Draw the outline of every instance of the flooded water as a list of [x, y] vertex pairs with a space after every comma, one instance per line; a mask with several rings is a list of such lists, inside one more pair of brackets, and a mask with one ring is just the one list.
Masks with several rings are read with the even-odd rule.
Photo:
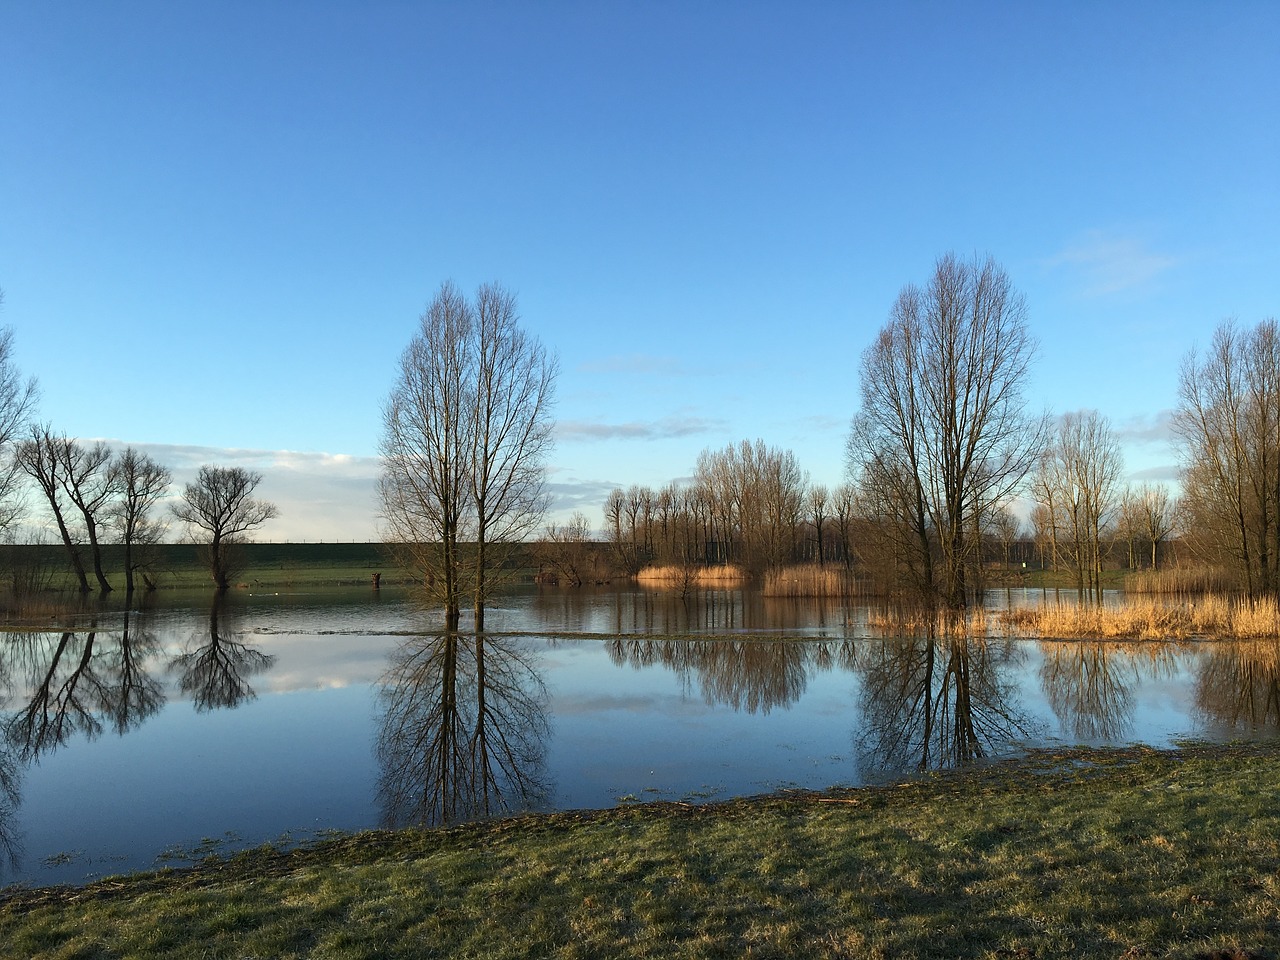
[[[713, 591], [689, 599], [644, 590], [516, 592], [488, 614], [488, 635], [436, 633], [434, 619], [391, 591], [354, 590], [334, 595], [234, 595], [216, 607], [207, 596], [145, 610], [103, 611], [74, 633], [10, 633], [0, 639], [0, 883], [62, 883], [196, 859], [266, 842], [301, 843], [333, 830], [448, 822], [515, 811], [604, 807], [653, 799], [701, 801], [799, 787], [854, 785], [973, 762], [1047, 744], [1169, 744], [1179, 739], [1274, 736], [1280, 723], [1280, 645], [926, 640], [883, 638], [868, 627], [867, 611], [833, 602], [769, 601], [745, 591]], [[1014, 592], [1000, 603], [1038, 601]]]

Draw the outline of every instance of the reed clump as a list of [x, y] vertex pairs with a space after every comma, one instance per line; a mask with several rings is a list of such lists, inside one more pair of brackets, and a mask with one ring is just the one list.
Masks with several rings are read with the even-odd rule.
[[1280, 607], [1272, 597], [1252, 601], [1209, 594], [1193, 600], [1165, 602], [1149, 597], [1126, 599], [1118, 604], [1101, 607], [1058, 600], [1050, 604], [1002, 612], [999, 616], [1004, 625], [1025, 635], [1043, 638], [1078, 638], [1156, 640], [1181, 640], [1195, 637], [1213, 639], [1252, 639], [1280, 637]]
[[868, 613], [868, 627], [890, 636], [969, 637], [973, 638], [986, 637], [993, 624], [987, 611], [979, 606], [960, 611], [954, 611], [908, 606], [881, 607]]
[[1140, 594], [1150, 594], [1166, 596], [1192, 597], [1235, 592], [1239, 587], [1238, 582], [1222, 571], [1210, 568], [1184, 568], [1178, 567], [1155, 571], [1151, 570], [1137, 572], [1126, 575], [1124, 579], [1124, 591], [1127, 595]]
[[699, 586], [722, 586], [728, 584], [741, 584], [749, 579], [748, 574], [740, 567], [729, 564], [707, 566], [671, 564], [646, 567], [636, 574], [636, 580], [643, 585], [658, 586], [666, 586], [692, 584]]
[[769, 571], [763, 576], [762, 595], [766, 597], [785, 598], [842, 597], [854, 593], [852, 577], [842, 567], [808, 564], [787, 567]]

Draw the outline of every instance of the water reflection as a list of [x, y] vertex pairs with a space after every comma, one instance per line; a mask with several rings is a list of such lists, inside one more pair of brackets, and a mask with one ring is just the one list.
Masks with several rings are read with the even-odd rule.
[[28, 762], [62, 745], [73, 735], [79, 733], [92, 740], [103, 730], [102, 717], [110, 713], [116, 694], [101, 658], [93, 658], [97, 632], [92, 630], [82, 636], [68, 631], [60, 635], [28, 634], [12, 643], [12, 650], [32, 673], [30, 700], [5, 724], [5, 739], [16, 751], [21, 761]]
[[924, 770], [954, 767], [1009, 749], [1039, 734], [1034, 721], [1023, 711], [1010, 673], [1024, 658], [1017, 643], [954, 637], [943, 638], [915, 637], [888, 640], [868, 646], [858, 661], [864, 687], [859, 702], [860, 725], [855, 738], [864, 766], [885, 771]]
[[1195, 685], [1196, 708], [1211, 722], [1235, 731], [1254, 733], [1280, 731], [1280, 639], [1245, 643], [1215, 644], [1204, 657]]
[[384, 712], [376, 749], [380, 769], [378, 795], [384, 826], [444, 824], [538, 806], [549, 793], [545, 760], [549, 728], [546, 691], [529, 641], [450, 632], [407, 640], [393, 655], [379, 693]]
[[194, 632], [185, 651], [174, 658], [168, 669], [178, 676], [178, 686], [182, 692], [191, 696], [196, 709], [201, 712], [219, 708], [233, 708], [257, 697], [248, 681], [249, 677], [266, 670], [274, 663], [274, 657], [244, 643], [225, 600], [220, 595], [214, 602], [209, 613], [207, 630]]
[[1176, 648], [1172, 644], [1156, 643], [1139, 644], [1099, 641], [1075, 641], [1071, 642], [1044, 642], [1040, 644], [1043, 661], [1039, 671], [1040, 682], [1049, 704], [1065, 730], [1078, 740], [1123, 742], [1134, 726], [1136, 689], [1143, 679], [1161, 679], [1171, 677], [1177, 670]]
[[679, 635], [683, 634], [793, 631], [822, 636], [846, 636], [857, 612], [843, 600], [830, 598], [764, 598], [758, 591], [738, 589], [703, 589], [682, 598], [678, 591], [659, 589], [583, 589], [568, 590], [542, 589], [532, 599], [533, 620], [541, 629], [623, 635]]
[[786, 708], [798, 701], [805, 691], [810, 670], [828, 671], [836, 661], [852, 663], [854, 646], [848, 642], [802, 642], [794, 640], [674, 640], [618, 636], [607, 640], [607, 649], [614, 664], [640, 669], [660, 665], [683, 678], [687, 686], [696, 681], [706, 704], [723, 704], [740, 711], [768, 714], [774, 708]]

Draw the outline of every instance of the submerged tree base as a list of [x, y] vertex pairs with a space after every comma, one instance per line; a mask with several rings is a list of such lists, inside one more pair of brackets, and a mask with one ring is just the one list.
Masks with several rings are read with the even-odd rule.
[[777, 956], [835, 957], [1275, 957], [1280, 931], [1280, 749], [1272, 744], [1149, 749], [1040, 751], [1027, 758], [886, 787], [822, 793], [789, 793], [705, 806], [677, 803], [516, 818], [447, 829], [359, 834], [288, 852], [263, 849], [185, 870], [103, 881], [86, 888], [10, 892], [0, 907], [0, 956], [524, 957]]

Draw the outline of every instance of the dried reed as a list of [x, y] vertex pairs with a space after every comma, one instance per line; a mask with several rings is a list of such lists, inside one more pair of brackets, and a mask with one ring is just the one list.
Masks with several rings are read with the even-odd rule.
[[636, 580], [641, 584], [655, 586], [680, 585], [690, 583], [700, 586], [738, 584], [745, 582], [749, 579], [747, 573], [741, 568], [727, 563], [713, 566], [679, 565], [667, 565], [647, 567], [636, 573]]
[[1171, 568], [1157, 571], [1143, 571], [1127, 575], [1124, 580], [1124, 590], [1126, 594], [1148, 594], [1186, 596], [1195, 596], [1212, 593], [1229, 593], [1238, 589], [1239, 584], [1222, 571], [1209, 568]]
[[762, 596], [780, 598], [842, 597], [854, 593], [852, 580], [842, 568], [809, 564], [788, 567], [770, 571], [763, 576]]
[[1060, 601], [1038, 607], [1024, 608], [1000, 613], [1000, 619], [1005, 625], [1026, 635], [1044, 638], [1081, 638], [1146, 640], [1167, 639], [1178, 640], [1193, 637], [1220, 639], [1247, 639], [1280, 637], [1280, 608], [1274, 599], [1264, 598], [1253, 602], [1211, 594], [1192, 601], [1164, 602], [1154, 599], [1127, 599], [1118, 605], [1103, 607]]

